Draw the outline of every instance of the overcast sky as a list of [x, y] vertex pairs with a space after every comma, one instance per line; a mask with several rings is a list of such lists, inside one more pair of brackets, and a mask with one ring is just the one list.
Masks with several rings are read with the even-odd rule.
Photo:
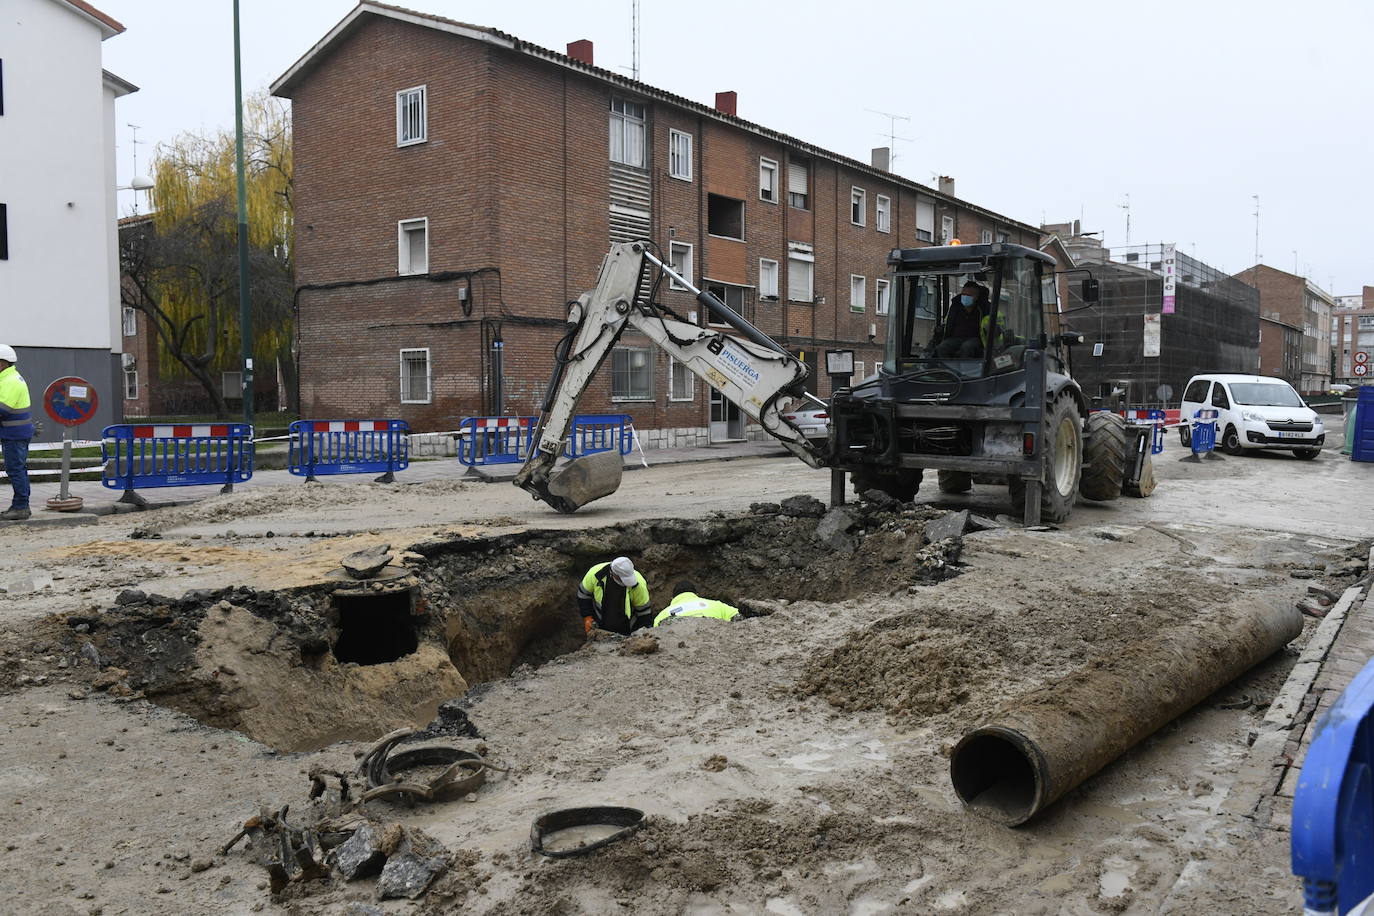
[[[887, 144], [888, 119], [865, 109], [898, 114], [895, 172], [927, 184], [939, 173], [956, 177], [958, 196], [1030, 224], [1081, 219], [1113, 246], [1129, 243], [1169, 242], [1224, 271], [1240, 271], [1255, 262], [1255, 195], [1260, 196], [1259, 247], [1264, 263], [1303, 274], [1338, 296], [1374, 284], [1371, 165], [1374, 155], [1374, 79], [1369, 76], [1374, 4], [1366, 0], [1160, 0], [1126, 3], [1109, 0], [943, 0], [939, 2], [792, 0], [786, 4], [740, 0], [641, 0], [641, 80], [708, 105], [719, 89], [739, 92], [739, 116], [865, 162], [872, 147]], [[142, 88], [118, 103], [118, 169], [122, 185], [133, 175], [132, 123], [138, 124], [139, 171], [144, 172], [155, 145], [183, 132], [233, 127], [232, 10], [231, 0], [94, 0], [128, 30], [104, 44], [105, 67]], [[557, 51], [579, 37], [593, 40], [597, 65], [629, 74], [631, 60], [631, 0], [409, 0], [400, 5], [502, 30]], [[270, 85], [354, 6], [350, 0], [241, 0], [244, 93]], [[131, 192], [122, 192], [121, 213], [132, 204]]]

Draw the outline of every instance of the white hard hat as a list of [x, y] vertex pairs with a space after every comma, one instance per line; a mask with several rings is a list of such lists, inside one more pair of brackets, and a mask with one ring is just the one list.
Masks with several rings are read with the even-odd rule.
[[17, 355], [12, 346], [0, 344], [0, 360], [6, 361], [13, 364], [17, 363]]
[[630, 559], [622, 556], [614, 559], [610, 565], [611, 572], [622, 586], [629, 588], [636, 584], [636, 574], [634, 566]]

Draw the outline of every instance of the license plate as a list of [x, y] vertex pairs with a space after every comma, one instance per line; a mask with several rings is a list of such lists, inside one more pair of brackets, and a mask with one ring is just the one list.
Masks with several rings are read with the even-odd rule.
[[1289, 431], [1281, 431], [1277, 433], [1279, 438], [1306, 438], [1309, 434], [1303, 432]]

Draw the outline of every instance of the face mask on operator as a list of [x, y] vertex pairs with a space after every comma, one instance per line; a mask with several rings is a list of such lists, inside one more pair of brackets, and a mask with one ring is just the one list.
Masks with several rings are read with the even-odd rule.
[[959, 298], [961, 303], [965, 307], [972, 307], [975, 303], [975, 297], [968, 294], [961, 294]]

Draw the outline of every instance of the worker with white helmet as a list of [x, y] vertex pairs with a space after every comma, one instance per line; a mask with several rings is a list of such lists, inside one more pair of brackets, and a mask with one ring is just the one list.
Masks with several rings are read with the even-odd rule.
[[27, 467], [29, 443], [34, 435], [30, 395], [26, 382], [16, 369], [17, 352], [9, 345], [0, 345], [0, 446], [3, 450], [4, 467], [13, 491], [11, 507], [0, 515], [0, 520], [15, 521], [28, 519], [31, 513], [29, 506], [30, 491]]
[[592, 566], [582, 579], [577, 592], [577, 600], [586, 631], [590, 632], [593, 626], [619, 634], [628, 634], [636, 629], [652, 625], [653, 616], [647, 583], [629, 558], [623, 556]]

